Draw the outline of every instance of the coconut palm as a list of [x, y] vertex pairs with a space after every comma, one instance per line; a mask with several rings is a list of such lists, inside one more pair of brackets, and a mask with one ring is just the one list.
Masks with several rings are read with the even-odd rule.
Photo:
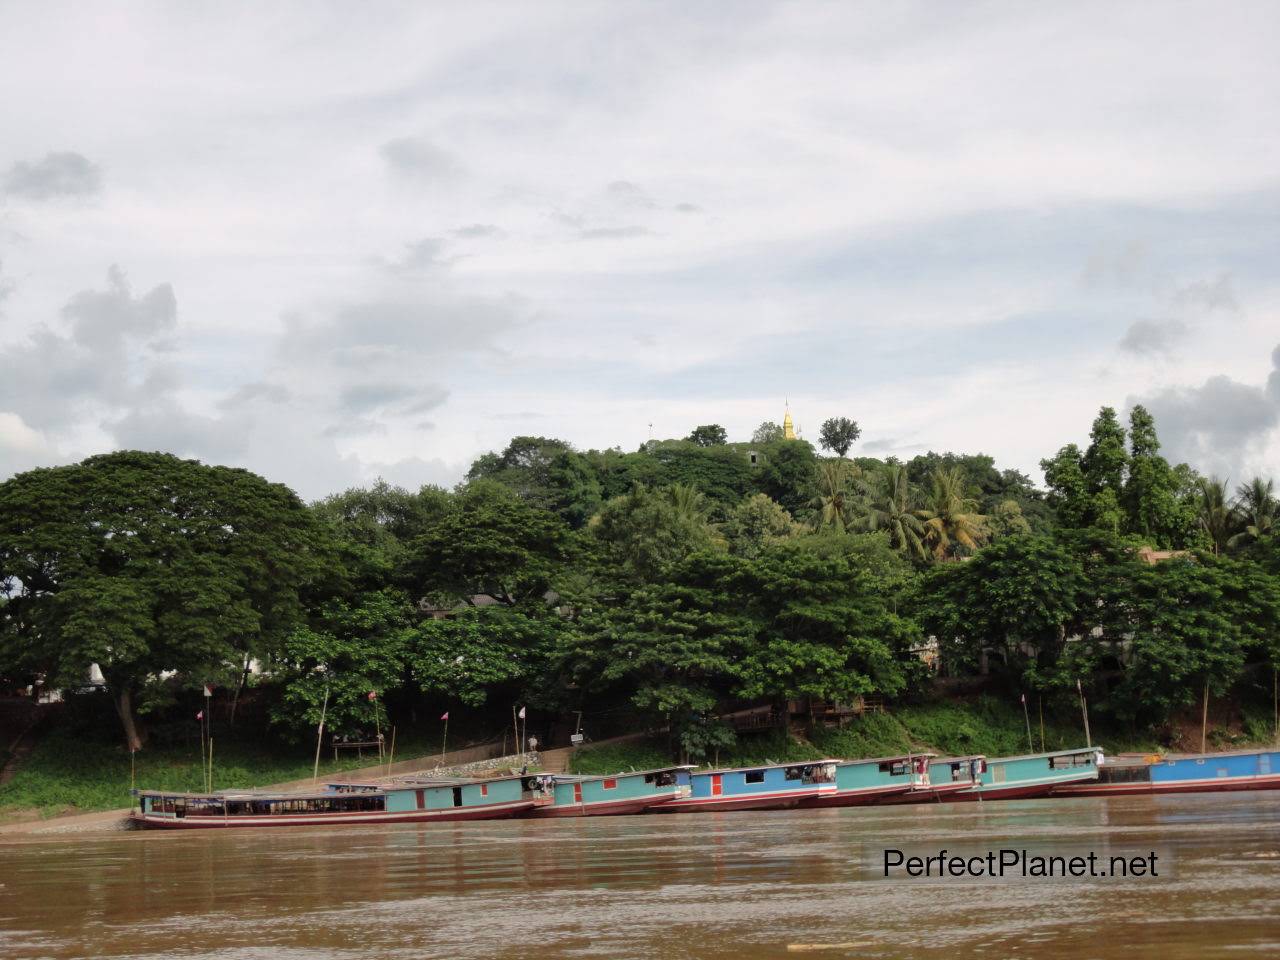
[[978, 501], [966, 495], [967, 477], [960, 467], [939, 467], [932, 472], [930, 487], [923, 506], [914, 513], [923, 522], [925, 543], [937, 560], [954, 554], [960, 548], [968, 551], [975, 550], [987, 538], [986, 517], [978, 512]]
[[828, 529], [843, 533], [847, 531], [856, 520], [856, 482], [861, 472], [856, 465], [844, 460], [829, 460], [819, 463], [817, 473], [817, 493], [811, 503], [814, 510], [813, 523], [818, 530]]
[[912, 510], [912, 492], [905, 466], [891, 463], [874, 477], [867, 506], [867, 512], [861, 523], [870, 531], [886, 531], [894, 548], [914, 558], [925, 559], [928, 555], [924, 540], [925, 526]]
[[682, 520], [701, 522], [706, 522], [709, 512], [706, 496], [698, 489], [690, 485], [675, 483], [665, 489], [664, 495], [668, 502], [674, 509], [676, 517]]
[[1237, 527], [1236, 518], [1228, 497], [1227, 482], [1216, 477], [1198, 478], [1196, 483], [1198, 504], [1197, 508], [1199, 525], [1210, 541], [1214, 554], [1220, 554], [1226, 549]]
[[1280, 504], [1274, 494], [1274, 481], [1257, 476], [1250, 481], [1237, 487], [1234, 509], [1239, 524], [1244, 528], [1229, 539], [1229, 545], [1234, 547], [1261, 539], [1275, 532], [1280, 524]]

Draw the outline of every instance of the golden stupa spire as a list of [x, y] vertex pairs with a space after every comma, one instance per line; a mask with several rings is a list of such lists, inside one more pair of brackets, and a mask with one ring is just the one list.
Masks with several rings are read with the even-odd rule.
[[792, 418], [790, 412], [788, 399], [786, 406], [783, 424], [783, 439], [788, 440], [793, 440], [797, 439]]

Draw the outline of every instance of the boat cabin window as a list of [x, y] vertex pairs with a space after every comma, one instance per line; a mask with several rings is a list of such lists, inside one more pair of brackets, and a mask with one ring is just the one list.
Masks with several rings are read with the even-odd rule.
[[651, 773], [645, 775], [645, 783], [659, 787], [672, 786], [677, 783], [675, 771], [664, 771], [659, 773]]
[[488, 784], [483, 782], [480, 786], [480, 793], [482, 797], [488, 797]]
[[1083, 753], [1061, 756], [1050, 757], [1050, 769], [1068, 769], [1082, 767], [1088, 767], [1094, 765], [1094, 753]]
[[453, 806], [458, 807], [462, 806], [462, 787], [453, 787], [452, 792]]
[[763, 783], [765, 779], [765, 770], [757, 770], [744, 773], [744, 782], [750, 784]]
[[893, 761], [883, 762], [879, 764], [879, 771], [883, 773], [888, 773], [893, 776], [900, 776], [909, 774], [911, 772], [909, 763], [905, 760], [897, 760]]

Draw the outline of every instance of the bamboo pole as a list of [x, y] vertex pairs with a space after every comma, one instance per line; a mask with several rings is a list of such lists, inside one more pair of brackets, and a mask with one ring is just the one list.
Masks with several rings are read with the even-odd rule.
[[1273, 701], [1275, 740], [1280, 744], [1280, 671], [1273, 667]]
[[208, 782], [207, 793], [213, 793], [213, 739], [211, 736], [209, 740], [208, 761]]
[[387, 774], [388, 780], [392, 775], [392, 769], [394, 755], [396, 734], [396, 728], [394, 725], [392, 729], [390, 749], [388, 756], [387, 767]]
[[1084, 729], [1086, 734], [1086, 742], [1088, 747], [1092, 747], [1087, 708], [1087, 702], [1082, 690], [1081, 680], [1077, 679], [1077, 687], [1081, 705]]
[[519, 726], [515, 704], [512, 705], [513, 723], [513, 733], [515, 749], [516, 754], [520, 754]]
[[1025, 693], [1021, 695], [1022, 705], [1024, 709], [1024, 717], [1026, 725], [1026, 729], [1028, 740], [1029, 753], [1034, 753], [1034, 744], [1029, 717], [1029, 712], [1026, 700]]
[[1202, 712], [1202, 726], [1201, 749], [1202, 754], [1206, 752], [1207, 729], [1207, 715], [1209, 695], [1209, 684], [1206, 679], [1204, 690]]
[[1040, 732], [1041, 752], [1045, 752], [1046, 748], [1045, 743], [1045, 733], [1043, 709], [1043, 697], [1041, 694], [1038, 698], [1039, 720]]
[[318, 768], [320, 756], [325, 719], [327, 711], [327, 704], [329, 697], [329, 688], [326, 683], [324, 701], [323, 699], [321, 717], [318, 725], [317, 736], [317, 741], [313, 771], [313, 785], [318, 778]]
[[441, 763], [444, 763], [447, 750], [447, 736], [448, 720], [446, 714], [446, 718], [444, 721], [444, 727], [442, 739]]

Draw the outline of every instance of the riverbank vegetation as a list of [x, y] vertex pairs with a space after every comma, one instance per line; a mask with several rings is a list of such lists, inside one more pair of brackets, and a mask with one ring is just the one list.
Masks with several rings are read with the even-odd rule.
[[[288, 489], [246, 472], [132, 450], [18, 475], [0, 486], [0, 676], [10, 688], [41, 684], [73, 698], [92, 678], [111, 700], [123, 745], [159, 784], [157, 729], [187, 722], [207, 703], [220, 729], [241, 728], [305, 761], [322, 715], [328, 732], [356, 737], [446, 714], [479, 730], [507, 730], [517, 705], [527, 711], [522, 733], [559, 746], [580, 724], [595, 739], [639, 729], [664, 731], [656, 742], [667, 757], [706, 762], [786, 750], [865, 754], [924, 745], [948, 751], [1018, 753], [1027, 741], [1021, 697], [1046, 713], [1046, 744], [1079, 743], [1081, 696], [1098, 728], [1124, 744], [1187, 746], [1184, 719], [1207, 708], [1219, 738], [1275, 735], [1267, 719], [1280, 652], [1280, 513], [1271, 479], [1229, 483], [1164, 460], [1151, 415], [1135, 406], [1125, 426], [1111, 408], [1102, 409], [1086, 443], [1068, 443], [1043, 461], [1046, 488], [982, 455], [928, 453], [903, 462], [856, 455], [857, 423], [834, 417], [821, 429], [822, 450], [768, 422], [737, 444], [715, 423], [697, 427], [686, 440], [650, 441], [637, 450], [576, 450], [560, 440], [526, 436], [478, 459], [459, 488], [408, 491], [379, 483], [307, 505]], [[868, 704], [888, 707], [835, 730], [816, 724], [798, 741], [741, 732], [741, 712], [771, 705], [780, 731], [844, 704], [846, 719]], [[938, 683], [971, 685], [987, 699], [939, 699]], [[1023, 722], [1019, 737], [996, 715], [1002, 709]], [[244, 777], [281, 775], [248, 763]], [[247, 697], [261, 707], [251, 719], [242, 713]]]

